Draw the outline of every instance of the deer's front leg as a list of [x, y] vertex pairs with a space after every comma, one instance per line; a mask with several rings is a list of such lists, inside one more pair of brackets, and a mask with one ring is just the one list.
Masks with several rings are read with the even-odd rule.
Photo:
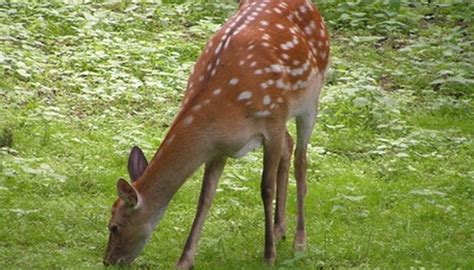
[[197, 247], [197, 245], [204, 222], [213, 199], [216, 191], [218, 181], [225, 165], [225, 159], [207, 162], [206, 164], [202, 187], [196, 214], [191, 231], [186, 242], [183, 252], [177, 264], [177, 269], [191, 269], [194, 264], [194, 259]]
[[261, 187], [261, 194], [264, 206], [265, 220], [265, 240], [264, 259], [266, 263], [271, 265], [275, 263], [276, 253], [275, 240], [274, 236], [272, 215], [273, 201], [275, 190], [275, 186], [282, 150], [283, 134], [281, 134], [264, 140], [264, 166]]

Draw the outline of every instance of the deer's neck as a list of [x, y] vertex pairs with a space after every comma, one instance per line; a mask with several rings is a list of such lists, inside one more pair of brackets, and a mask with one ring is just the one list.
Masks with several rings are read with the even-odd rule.
[[204, 163], [209, 159], [206, 149], [206, 144], [199, 134], [195, 134], [196, 129], [180, 130], [176, 130], [172, 128], [159, 148], [144, 174], [136, 183], [135, 187], [152, 209], [163, 211], [175, 194], [188, 178]]

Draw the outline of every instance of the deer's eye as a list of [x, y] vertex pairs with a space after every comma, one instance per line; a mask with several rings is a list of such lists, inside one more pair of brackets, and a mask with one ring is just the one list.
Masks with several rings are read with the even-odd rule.
[[113, 224], [109, 226], [109, 231], [113, 234], [117, 234], [118, 232], [118, 226], [115, 224]]

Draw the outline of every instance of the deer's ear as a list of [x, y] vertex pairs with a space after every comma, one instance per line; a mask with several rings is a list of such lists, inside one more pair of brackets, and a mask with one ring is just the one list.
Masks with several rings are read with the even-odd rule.
[[138, 194], [134, 187], [125, 180], [121, 178], [120, 178], [117, 183], [117, 189], [118, 195], [125, 203], [128, 207], [133, 208], [137, 206], [138, 202]]
[[133, 182], [137, 180], [143, 173], [147, 167], [148, 163], [144, 154], [140, 148], [136, 146], [134, 146], [131, 151], [129, 156], [128, 163], [128, 169], [129, 175], [132, 181]]

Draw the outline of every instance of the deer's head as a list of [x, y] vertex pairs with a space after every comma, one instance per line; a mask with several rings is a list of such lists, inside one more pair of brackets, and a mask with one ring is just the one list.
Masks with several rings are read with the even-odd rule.
[[119, 198], [115, 201], [112, 207], [112, 216], [108, 225], [109, 233], [109, 238], [104, 258], [104, 265], [126, 265], [131, 263], [138, 255], [150, 237], [154, 227], [154, 220], [151, 211], [146, 207], [142, 197], [133, 184], [143, 173], [147, 167], [148, 163], [142, 151], [137, 147], [133, 147], [129, 157], [128, 166], [128, 171], [132, 181], [132, 185], [123, 179], [119, 179], [117, 183], [117, 190]]

